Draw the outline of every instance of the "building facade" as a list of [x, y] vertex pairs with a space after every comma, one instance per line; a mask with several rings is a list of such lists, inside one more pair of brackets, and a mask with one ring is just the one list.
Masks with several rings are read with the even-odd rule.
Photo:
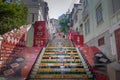
[[51, 35], [51, 39], [54, 39], [55, 35], [56, 32], [59, 31], [60, 28], [59, 21], [58, 19], [51, 18], [53, 19], [50, 19], [50, 23], [49, 30]]
[[83, 19], [83, 25], [84, 29], [83, 29], [85, 41], [86, 45], [87, 44], [90, 46], [97, 46], [109, 59], [113, 61], [115, 60], [119, 62], [120, 62], [120, 48], [118, 44], [120, 44], [120, 38], [119, 40], [120, 32], [120, 4], [119, 6], [120, 0], [83, 0], [83, 5], [84, 7], [82, 15]]
[[37, 21], [43, 20], [47, 21], [48, 19], [48, 10], [49, 10], [47, 2], [46, 2], [43, 0], [23, 0], [23, 1], [26, 7], [27, 5], [29, 12], [28, 22], [31, 24], [35, 23]]
[[43, 20], [47, 22], [49, 18], [48, 13], [49, 10], [47, 2], [46, 2], [43, 0], [2, 0], [7, 3], [11, 3], [20, 4], [18, 3], [23, 2], [26, 7], [27, 7], [29, 12], [27, 13], [29, 14], [28, 17], [28, 22], [29, 24], [33, 24], [37, 21]]
[[82, 4], [74, 4], [74, 6], [71, 13], [71, 18], [72, 26], [71, 26], [75, 32], [81, 32], [79, 33], [83, 34], [83, 26], [82, 22], [83, 24], [82, 19], [82, 11], [83, 9]]

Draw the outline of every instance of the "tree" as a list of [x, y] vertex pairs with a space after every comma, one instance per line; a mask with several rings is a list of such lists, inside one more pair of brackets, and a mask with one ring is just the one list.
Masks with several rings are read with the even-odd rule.
[[61, 28], [61, 32], [64, 32], [66, 34], [68, 31], [68, 27], [65, 17], [63, 20], [62, 18], [59, 22], [59, 23], [61, 27], [60, 30]]
[[67, 34], [69, 27], [68, 23], [70, 23], [70, 15], [68, 14], [62, 15], [63, 17], [60, 18], [59, 23], [61, 27], [61, 31], [65, 33], [66, 34]]
[[27, 20], [28, 12], [27, 6], [26, 8], [23, 3], [17, 4], [9, 3], [5, 3], [1, 1], [0, 2], [0, 34], [4, 34], [5, 33], [12, 30], [13, 29], [18, 28], [23, 25], [26, 24], [27, 24]]

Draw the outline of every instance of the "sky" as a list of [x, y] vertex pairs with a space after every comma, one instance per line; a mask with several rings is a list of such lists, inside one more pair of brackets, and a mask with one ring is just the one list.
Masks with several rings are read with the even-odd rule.
[[58, 19], [59, 16], [67, 12], [69, 8], [71, 10], [73, 6], [74, 3], [78, 3], [80, 1], [78, 0], [44, 0], [48, 3], [49, 11], [49, 17], [52, 18]]

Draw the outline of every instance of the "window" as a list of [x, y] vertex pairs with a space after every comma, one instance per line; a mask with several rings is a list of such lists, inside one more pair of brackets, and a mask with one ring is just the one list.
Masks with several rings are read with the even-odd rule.
[[89, 32], [90, 34], [90, 26], [89, 19], [87, 19], [85, 23], [85, 34], [86, 36]]
[[82, 35], [83, 33], [83, 24], [81, 24], [79, 30]]
[[97, 24], [99, 24], [103, 22], [103, 14], [102, 5], [100, 4], [96, 9], [96, 18]]
[[83, 0], [78, 1], [81, 3], [82, 3], [85, 1]]
[[113, 13], [117, 12], [120, 8], [120, 0], [112, 0], [113, 9]]
[[37, 2], [39, 0], [32, 0], [32, 2]]
[[104, 37], [103, 37], [99, 39], [98, 40], [98, 46], [104, 45], [105, 43]]
[[79, 32], [78, 29], [79, 28], [76, 28], [76, 32]]
[[32, 22], [34, 22], [34, 16], [36, 15], [32, 14]]
[[78, 20], [77, 14], [76, 13], [75, 18], [75, 24]]
[[84, 8], [86, 8], [88, 4], [88, 0], [84, 0], [83, 2], [82, 0]]

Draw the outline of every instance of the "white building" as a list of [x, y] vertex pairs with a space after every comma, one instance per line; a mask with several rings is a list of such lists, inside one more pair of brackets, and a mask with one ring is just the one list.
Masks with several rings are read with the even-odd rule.
[[45, 0], [23, 0], [26, 7], [27, 5], [29, 12], [28, 22], [33, 24], [35, 21], [45, 20], [48, 19], [48, 6], [46, 2], [43, 1]]
[[83, 9], [82, 4], [74, 4], [74, 6], [71, 13], [72, 25], [74, 31], [77, 32], [81, 32], [79, 33], [83, 34], [83, 26], [82, 22], [83, 24], [82, 19], [82, 11]]
[[53, 38], [55, 34], [57, 31], [57, 29], [58, 31], [60, 27], [59, 22], [57, 19], [52, 18], [51, 20], [50, 18], [50, 28], [49, 28], [51, 36], [53, 36], [50, 38]]
[[84, 3], [83, 17], [84, 27], [84, 31], [85, 43], [89, 45], [90, 46], [97, 46], [107, 57], [113, 61], [115, 60], [119, 62], [120, 62], [120, 37], [119, 39], [120, 35], [120, 0], [84, 0], [83, 5]]

